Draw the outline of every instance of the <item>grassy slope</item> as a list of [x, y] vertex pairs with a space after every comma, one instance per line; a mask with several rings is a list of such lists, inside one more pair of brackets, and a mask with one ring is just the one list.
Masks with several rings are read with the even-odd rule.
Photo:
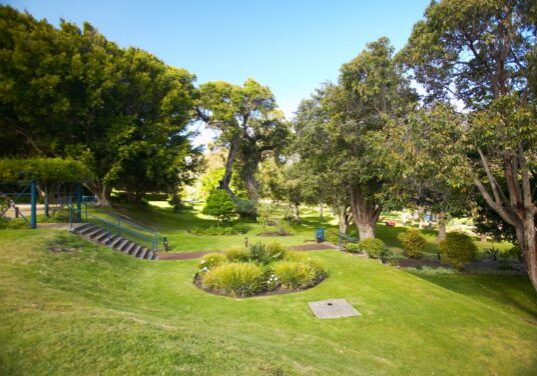
[[[302, 244], [307, 240], [314, 240], [315, 229], [320, 226], [337, 230], [336, 222], [325, 212], [325, 219], [320, 221], [316, 209], [301, 208], [302, 221], [301, 225], [292, 227], [292, 236], [278, 237], [272, 237], [256, 236], [260, 233], [271, 230], [271, 228], [264, 228], [257, 223], [245, 222], [250, 228], [249, 234], [236, 236], [198, 236], [189, 234], [188, 230], [194, 227], [205, 227], [216, 224], [216, 221], [199, 213], [201, 207], [197, 206], [194, 210], [186, 210], [176, 214], [166, 202], [153, 202], [154, 205], [144, 207], [124, 205], [119, 208], [122, 214], [134, 219], [139, 223], [152, 227], [168, 237], [172, 252], [215, 251], [224, 250], [231, 247], [244, 245], [244, 238], [248, 237], [250, 243], [259, 242], [270, 242], [277, 241], [285, 245], [297, 245]], [[405, 231], [406, 227], [388, 227], [383, 224], [378, 224], [376, 230], [377, 236], [396, 252], [400, 252], [400, 242], [397, 238], [398, 234]], [[436, 231], [430, 230], [421, 230], [427, 241], [426, 256], [435, 257], [438, 249], [436, 238]], [[482, 249], [493, 245], [501, 249], [506, 249], [512, 246], [507, 243], [483, 243], [476, 241], [478, 248]], [[100, 211], [99, 215], [106, 215], [107, 212]]]
[[[332, 275], [316, 288], [299, 293], [239, 300], [207, 294], [192, 286], [191, 279], [195, 269], [195, 261], [173, 261], [147, 262], [124, 256], [90, 244], [58, 231], [5, 230], [0, 235], [0, 374], [194, 374], [199, 375], [308, 374], [467, 374], [531, 375], [537, 367], [537, 295], [524, 277], [507, 277], [444, 275], [418, 276], [365, 259], [331, 251], [311, 253], [327, 265]], [[362, 317], [334, 320], [319, 320], [312, 317], [306, 302], [327, 298], [346, 298], [362, 312]], [[52, 253], [45, 250], [47, 242], [64, 237], [70, 247], [80, 249], [73, 253]]]

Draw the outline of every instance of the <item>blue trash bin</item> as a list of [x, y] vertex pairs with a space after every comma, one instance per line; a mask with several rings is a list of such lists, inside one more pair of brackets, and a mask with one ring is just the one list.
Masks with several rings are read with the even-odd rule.
[[321, 243], [324, 242], [325, 238], [325, 232], [324, 228], [319, 228], [317, 229], [316, 230], [316, 239], [317, 243]]

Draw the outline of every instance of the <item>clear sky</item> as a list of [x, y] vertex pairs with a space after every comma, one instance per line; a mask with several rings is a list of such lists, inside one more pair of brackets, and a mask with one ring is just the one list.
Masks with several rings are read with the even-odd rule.
[[21, 10], [27, 10], [37, 19], [45, 18], [56, 26], [61, 18], [80, 24], [87, 20], [109, 39], [124, 47], [135, 46], [149, 51], [170, 65], [185, 68], [196, 75], [199, 83], [214, 80], [222, 80], [238, 84], [250, 77], [271, 88], [281, 108], [290, 119], [301, 99], [305, 98], [324, 81], [337, 79], [339, 67], [359, 53], [368, 42], [387, 35], [397, 49], [403, 47], [414, 23], [420, 19], [430, 0], [226, 0], [141, 1], [135, 0], [0, 0]]

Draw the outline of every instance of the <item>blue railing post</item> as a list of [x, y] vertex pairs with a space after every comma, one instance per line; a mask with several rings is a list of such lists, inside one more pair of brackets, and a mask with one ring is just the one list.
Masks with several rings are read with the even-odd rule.
[[45, 189], [44, 204], [44, 214], [46, 218], [49, 218], [49, 204], [48, 189], [48, 185], [49, 184], [45, 185]]
[[73, 209], [71, 205], [68, 206], [69, 210], [69, 218], [70, 226], [72, 229], [73, 225]]
[[77, 223], [80, 223], [81, 221], [81, 217], [82, 213], [81, 208], [81, 191], [80, 184], [77, 184], [75, 194], [76, 194], [77, 210], [77, 214], [76, 212], [77, 218]]
[[31, 184], [31, 217], [30, 226], [32, 229], [36, 229], [37, 225], [37, 212], [36, 208], [37, 202], [36, 185], [36, 181], [32, 181]]

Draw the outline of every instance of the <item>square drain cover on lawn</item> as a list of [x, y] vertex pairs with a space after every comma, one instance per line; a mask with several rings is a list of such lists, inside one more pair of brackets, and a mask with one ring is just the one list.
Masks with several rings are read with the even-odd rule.
[[331, 299], [327, 300], [312, 302], [307, 303], [316, 317], [323, 319], [338, 318], [355, 316], [359, 316], [360, 314], [347, 300], [343, 299]]

